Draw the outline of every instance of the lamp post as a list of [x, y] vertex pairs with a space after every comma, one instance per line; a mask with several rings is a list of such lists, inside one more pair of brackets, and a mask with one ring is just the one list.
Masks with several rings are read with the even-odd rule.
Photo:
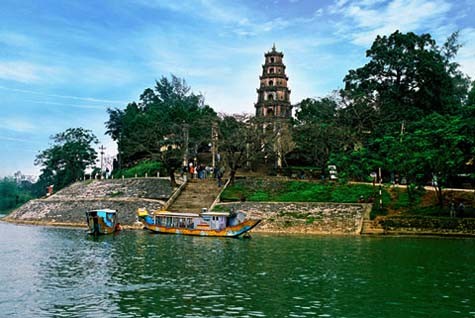
[[101, 174], [101, 178], [102, 180], [103, 166], [103, 160], [104, 150], [106, 149], [102, 144], [99, 148], [101, 157], [101, 170], [100, 168]]

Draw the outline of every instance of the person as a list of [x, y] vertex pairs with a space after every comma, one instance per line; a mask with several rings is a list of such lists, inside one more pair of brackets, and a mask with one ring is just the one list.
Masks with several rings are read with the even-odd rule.
[[455, 217], [455, 204], [453, 200], [451, 200], [450, 207], [450, 217]]
[[122, 227], [120, 223], [117, 223], [115, 227], [115, 231], [117, 232], [122, 230]]
[[464, 206], [463, 202], [460, 202], [460, 203], [457, 208], [457, 213], [460, 215], [458, 216], [462, 216], [464, 212]]
[[221, 187], [222, 185], [222, 173], [220, 169], [218, 169], [217, 173], [218, 187]]

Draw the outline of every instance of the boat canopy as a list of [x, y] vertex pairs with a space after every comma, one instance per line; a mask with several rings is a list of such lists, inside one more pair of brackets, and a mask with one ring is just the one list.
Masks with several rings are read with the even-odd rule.
[[204, 212], [200, 214], [203, 216], [224, 216], [229, 217], [229, 212]]
[[191, 213], [173, 212], [164, 211], [154, 212], [154, 216], [159, 216], [178, 217], [199, 217], [200, 215], [196, 213]]
[[89, 214], [92, 213], [96, 213], [100, 212], [107, 213], [117, 213], [117, 211], [116, 210], [108, 209], [101, 209], [97, 210], [92, 210], [85, 212]]

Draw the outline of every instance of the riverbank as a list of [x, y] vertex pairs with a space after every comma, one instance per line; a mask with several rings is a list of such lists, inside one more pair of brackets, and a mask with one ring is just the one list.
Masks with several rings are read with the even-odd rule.
[[[394, 214], [373, 218], [373, 203], [350, 203], [357, 201], [358, 194], [370, 195], [371, 187], [363, 186], [343, 186], [339, 189], [337, 184], [332, 184], [329, 192], [323, 192], [320, 184], [286, 182], [279, 179], [256, 178], [249, 181], [250, 186], [243, 187], [242, 183], [238, 183], [238, 190], [230, 193], [224, 192], [224, 198], [240, 198], [241, 200], [230, 202], [221, 202], [213, 208], [217, 211], [242, 210], [250, 217], [262, 220], [261, 224], [252, 231], [266, 233], [332, 235], [418, 235], [463, 236], [475, 237], [475, 219], [468, 218], [439, 216], [417, 216]], [[145, 208], [150, 211], [162, 209], [177, 191], [169, 186], [169, 180], [165, 178], [135, 178], [122, 180], [96, 180], [76, 183], [49, 197], [31, 201], [6, 216], [2, 221], [18, 224], [85, 228], [85, 211], [106, 208], [117, 210], [119, 214], [119, 221], [125, 230], [143, 229], [142, 225], [137, 222], [136, 213], [137, 208]], [[244, 201], [242, 197], [252, 199], [267, 198], [262, 193], [268, 188], [273, 188], [271, 194], [282, 197], [281, 191], [290, 198], [296, 198], [301, 192], [309, 201], [314, 198], [350, 201], [348, 203], [332, 202], [306, 202]], [[403, 193], [398, 192], [398, 199], [400, 204]], [[252, 194], [248, 189], [256, 189], [256, 194]], [[308, 189], [320, 192], [315, 194]]]

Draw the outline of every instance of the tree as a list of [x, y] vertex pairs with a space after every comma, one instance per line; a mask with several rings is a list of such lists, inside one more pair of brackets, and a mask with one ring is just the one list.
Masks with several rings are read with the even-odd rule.
[[[231, 116], [225, 114], [218, 124], [218, 150], [224, 155], [223, 158], [230, 169], [230, 183], [234, 183], [235, 176], [238, 170], [246, 166], [250, 166], [258, 160], [267, 157], [267, 159], [275, 159], [277, 149], [274, 147], [279, 130], [271, 126], [265, 127], [266, 122], [256, 117], [252, 117], [246, 114], [235, 114]], [[284, 150], [283, 146], [280, 150]], [[272, 147], [267, 146], [272, 145]]]
[[31, 199], [32, 195], [30, 191], [31, 186], [31, 182], [21, 182], [17, 179], [17, 175], [14, 177], [4, 177], [0, 182], [0, 212], [8, 212]]
[[36, 158], [35, 165], [42, 165], [41, 174], [39, 180], [39, 184], [53, 184], [57, 190], [62, 188], [81, 178], [84, 174], [84, 170], [90, 165], [94, 165], [97, 157], [97, 154], [92, 144], [98, 144], [98, 139], [91, 131], [81, 128], [70, 128], [65, 131], [57, 134], [51, 137], [54, 144], [49, 148], [39, 153]]
[[[173, 185], [175, 184], [174, 177], [174, 171], [181, 166], [181, 162], [195, 156], [198, 151], [210, 142], [211, 123], [217, 119], [217, 115], [212, 108], [204, 104], [204, 99], [202, 95], [193, 93], [185, 81], [172, 75], [171, 79], [164, 77], [157, 81], [154, 88], [147, 88], [140, 96], [140, 101], [128, 104], [125, 110], [115, 109], [108, 109], [109, 119], [106, 123], [107, 133], [118, 143], [119, 157], [119, 165], [128, 167], [144, 160], [160, 160], [169, 173]], [[188, 131], [186, 141], [183, 134], [186, 126]]]
[[411, 32], [404, 34], [397, 31], [389, 36], [377, 36], [371, 47], [365, 55], [371, 60], [362, 67], [355, 70], [350, 70], [344, 79], [345, 87], [342, 94], [349, 104], [349, 107], [366, 108], [373, 111], [377, 118], [373, 122], [378, 132], [395, 131], [402, 121], [417, 121], [433, 112], [451, 115], [457, 114], [466, 93], [468, 82], [459, 70], [456, 63], [451, 62], [460, 46], [457, 42], [457, 33], [453, 34], [441, 48], [437, 46], [435, 40], [428, 34], [417, 35]]
[[337, 99], [326, 97], [318, 100], [312, 99], [304, 99], [298, 105], [299, 109], [296, 113], [296, 124], [293, 131], [293, 137], [296, 143], [296, 153], [298, 153], [300, 161], [322, 168], [326, 167], [330, 158], [333, 153], [338, 152], [345, 148], [350, 147], [355, 141], [346, 125], [339, 118], [339, 112]]
[[[429, 179], [436, 190], [439, 206], [443, 205], [444, 199], [442, 189], [447, 183], [450, 176], [454, 175], [463, 168], [469, 155], [463, 150], [469, 145], [475, 142], [464, 132], [467, 128], [461, 116], [444, 116], [437, 113], [433, 113], [408, 126], [403, 136], [386, 136], [375, 141], [380, 156], [385, 158], [383, 165], [392, 171], [396, 171], [407, 179], [408, 184], [413, 184], [417, 186], [424, 186]], [[408, 187], [409, 198], [413, 197], [411, 191], [414, 187]]]

